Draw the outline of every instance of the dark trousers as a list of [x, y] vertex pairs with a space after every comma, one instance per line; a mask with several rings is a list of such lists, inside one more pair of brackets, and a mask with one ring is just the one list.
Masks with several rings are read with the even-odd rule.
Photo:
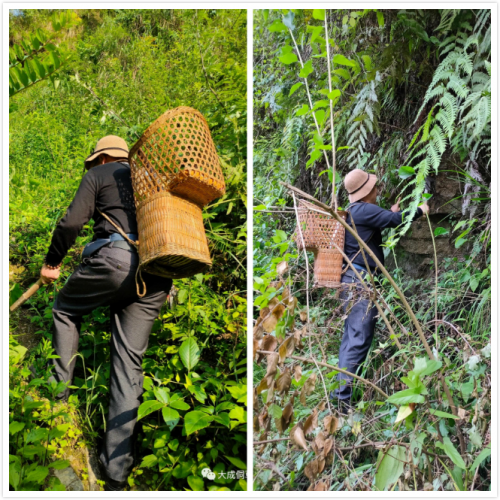
[[[352, 288], [343, 290], [340, 295], [343, 305], [344, 314], [349, 313], [344, 323], [344, 331], [339, 354], [339, 367], [355, 374], [361, 363], [365, 360], [374, 336], [377, 312], [375, 305], [367, 298], [363, 286], [353, 271], [349, 268], [342, 277], [342, 283], [349, 284], [358, 283]], [[337, 379], [344, 384], [335, 390], [335, 395], [338, 399], [350, 401], [352, 392], [352, 377], [339, 372]]]
[[[84, 260], [68, 280], [56, 298], [53, 310], [54, 325], [53, 346], [60, 359], [54, 359], [55, 373], [59, 381], [72, 381], [78, 346], [81, 321], [82, 317], [100, 306], [110, 306], [111, 332], [110, 400], [106, 434], [100, 458], [110, 478], [120, 482], [126, 479], [133, 465], [134, 444], [138, 409], [143, 391], [142, 357], [147, 348], [152, 325], [166, 299], [172, 284], [170, 279], [144, 274], [148, 293], [142, 298], [137, 297], [135, 277], [139, 259], [137, 253], [118, 248], [112, 248], [112, 243]], [[68, 390], [57, 396], [68, 396]]]

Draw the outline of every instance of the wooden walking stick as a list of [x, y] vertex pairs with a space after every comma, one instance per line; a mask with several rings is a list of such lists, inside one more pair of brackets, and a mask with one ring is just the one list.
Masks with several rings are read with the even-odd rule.
[[10, 306], [10, 310], [11, 312], [15, 310], [16, 309], [33, 295], [40, 289], [40, 287], [44, 285], [42, 278], [39, 278], [37, 282], [33, 285], [14, 303]]

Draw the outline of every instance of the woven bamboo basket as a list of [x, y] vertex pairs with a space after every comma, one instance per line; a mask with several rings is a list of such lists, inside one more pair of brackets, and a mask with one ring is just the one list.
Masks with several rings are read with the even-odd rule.
[[152, 196], [136, 205], [139, 239], [140, 237], [139, 251], [140, 265], [142, 270], [148, 273], [175, 279], [188, 277], [204, 271], [211, 263], [201, 209], [198, 205], [166, 191]]
[[[315, 257], [314, 270], [314, 287], [336, 288], [340, 287], [342, 270], [343, 258], [342, 254], [337, 250], [336, 245], [343, 250], [345, 237], [345, 229], [337, 220], [330, 216], [325, 215], [312, 210], [316, 206], [304, 200], [300, 200], [298, 209], [299, 223], [301, 225], [306, 251], [312, 251]], [[295, 239], [299, 250], [303, 250], [302, 241], [297, 227]], [[336, 212], [345, 220], [347, 215], [345, 211]]]
[[129, 154], [136, 204], [144, 201], [157, 193], [167, 191], [180, 196], [202, 207], [225, 193], [225, 184], [218, 156], [206, 121], [201, 113], [192, 108], [183, 106], [167, 111], [154, 122], [132, 148]]

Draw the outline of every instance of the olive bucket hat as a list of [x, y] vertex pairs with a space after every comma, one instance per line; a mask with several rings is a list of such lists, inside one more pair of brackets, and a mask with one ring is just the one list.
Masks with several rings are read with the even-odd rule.
[[345, 188], [348, 193], [350, 203], [353, 203], [365, 197], [371, 192], [377, 181], [377, 176], [364, 171], [360, 169], [354, 169], [345, 176], [344, 183]]
[[98, 141], [93, 151], [86, 159], [84, 163], [87, 170], [93, 166], [93, 162], [100, 154], [106, 154], [114, 158], [128, 158], [129, 153], [129, 149], [125, 140], [117, 136], [111, 135], [102, 138]]

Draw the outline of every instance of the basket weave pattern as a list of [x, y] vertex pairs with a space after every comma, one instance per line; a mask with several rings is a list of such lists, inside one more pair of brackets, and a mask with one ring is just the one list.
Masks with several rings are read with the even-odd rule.
[[137, 211], [138, 231], [140, 236], [139, 255], [142, 268], [145, 272], [171, 278], [185, 278], [204, 271], [211, 263], [201, 210], [196, 204], [167, 192], [162, 192], [137, 205]]
[[129, 157], [131, 166], [135, 200], [137, 204], [160, 192], [168, 191], [183, 197], [202, 207], [225, 193], [225, 184], [218, 156], [206, 121], [201, 113], [191, 107], [178, 107], [163, 114], [145, 131], [143, 135], [130, 151]]
[[[312, 251], [315, 257], [314, 272], [314, 286], [320, 287], [333, 288], [340, 287], [343, 259], [342, 254], [337, 250], [336, 245], [341, 249], [344, 249], [345, 229], [337, 220], [330, 216], [324, 215], [310, 209], [316, 206], [304, 200], [300, 200], [298, 210], [298, 221], [303, 235], [306, 251]], [[295, 238], [299, 250], [303, 250], [302, 243], [299, 232], [299, 228], [297, 228]], [[345, 220], [347, 216], [347, 212], [343, 211], [336, 212]]]

